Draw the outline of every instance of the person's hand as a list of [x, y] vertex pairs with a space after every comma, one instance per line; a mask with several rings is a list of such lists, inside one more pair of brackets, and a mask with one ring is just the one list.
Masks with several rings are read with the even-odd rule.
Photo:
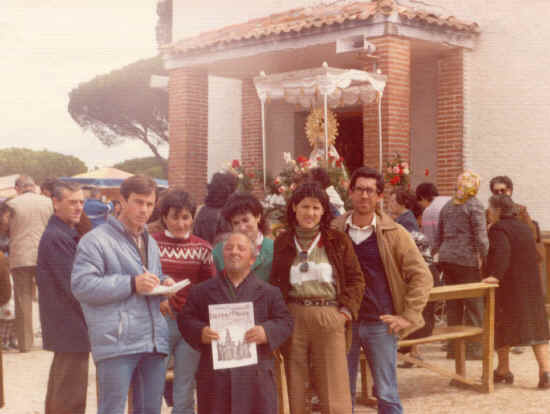
[[159, 284], [159, 278], [155, 275], [146, 271], [145, 273], [136, 276], [135, 278], [136, 288], [136, 292], [140, 294], [149, 293]]
[[[169, 287], [175, 285], [175, 281], [170, 277], [167, 277], [163, 280], [162, 285], [165, 286]], [[165, 294], [165, 296], [170, 297], [174, 296], [177, 292], [173, 292]]]
[[205, 344], [209, 344], [210, 343], [214, 340], [219, 340], [219, 336], [217, 332], [213, 330], [208, 326], [206, 326], [202, 329], [201, 336], [201, 342]]
[[396, 334], [400, 332], [400, 331], [409, 327], [413, 324], [402, 316], [396, 315], [386, 314], [380, 316], [380, 320], [387, 324], [389, 332], [395, 333]]
[[262, 325], [257, 325], [247, 331], [246, 332], [244, 338], [247, 343], [251, 343], [262, 344], [267, 343], [267, 337], [264, 329]]
[[484, 283], [493, 284], [499, 284], [499, 280], [496, 278], [492, 276], [489, 276], [489, 277], [482, 279], [483, 284]]
[[171, 319], [175, 319], [175, 316], [172, 310], [168, 299], [164, 300], [160, 303], [160, 311], [165, 317], [167, 316], [171, 318]]

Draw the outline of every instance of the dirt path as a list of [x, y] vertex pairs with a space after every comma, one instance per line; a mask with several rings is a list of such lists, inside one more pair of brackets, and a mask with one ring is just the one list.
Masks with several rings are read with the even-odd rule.
[[[514, 386], [496, 385], [494, 394], [483, 394], [472, 391], [449, 386], [447, 380], [429, 371], [418, 368], [398, 370], [399, 389], [406, 414], [442, 413], [440, 414], [499, 414], [503, 413], [518, 414], [550, 414], [550, 390], [544, 391], [536, 389], [538, 379], [537, 364], [530, 349], [525, 349], [524, 353], [519, 355], [511, 354], [511, 364], [515, 377]], [[6, 406], [0, 410], [0, 414], [42, 414], [44, 410], [43, 406], [52, 354], [40, 349], [40, 337], [31, 353], [23, 353], [13, 351], [3, 353], [4, 375], [4, 383], [6, 399]], [[431, 344], [422, 346], [423, 358], [427, 361], [442, 364], [451, 370], [455, 362], [446, 359], [438, 344]], [[90, 370], [87, 407], [87, 414], [96, 414], [95, 366], [90, 362]], [[476, 377], [481, 377], [481, 361], [467, 361], [467, 374]], [[358, 406], [355, 413], [377, 413], [373, 408]], [[171, 410], [164, 405], [161, 414], [168, 414]]]

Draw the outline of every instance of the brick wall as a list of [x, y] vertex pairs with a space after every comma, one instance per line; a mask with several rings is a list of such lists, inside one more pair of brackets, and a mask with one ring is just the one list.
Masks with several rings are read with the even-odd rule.
[[[242, 81], [242, 162], [244, 167], [256, 171], [263, 171], [263, 166], [262, 134], [261, 111], [261, 104], [254, 86], [252, 79], [246, 79]], [[263, 180], [261, 185], [255, 185], [254, 194], [261, 197], [263, 193]]]
[[[377, 46], [376, 54], [378, 58], [376, 62], [376, 68], [381, 70], [382, 74], [387, 76], [387, 82], [382, 101], [382, 146], [383, 162], [393, 157], [394, 153], [398, 152], [403, 160], [409, 161], [410, 142], [410, 40], [389, 36], [369, 40]], [[378, 107], [377, 102], [364, 106], [363, 110], [364, 146], [364, 164], [377, 169], [379, 165]], [[375, 66], [369, 65], [366, 70], [372, 71]]]
[[438, 60], [438, 85], [436, 122], [437, 128], [436, 148], [437, 154], [437, 161], [436, 184], [440, 193], [444, 195], [451, 195], [454, 190], [457, 176], [463, 171], [464, 103], [463, 68], [463, 49], [455, 49]]
[[181, 68], [170, 71], [169, 86], [169, 127], [170, 141], [169, 164], [169, 186], [181, 185], [189, 192], [197, 203], [201, 203], [206, 193], [208, 148], [208, 73], [197, 70]]

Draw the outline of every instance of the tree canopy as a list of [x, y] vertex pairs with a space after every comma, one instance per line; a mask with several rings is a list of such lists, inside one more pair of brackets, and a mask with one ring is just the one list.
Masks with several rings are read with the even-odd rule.
[[51, 177], [70, 176], [88, 171], [85, 163], [76, 157], [46, 150], [36, 151], [30, 149], [18, 148], [10, 148], [0, 150], [0, 176], [4, 176], [18, 174], [24, 174], [33, 177], [37, 183], [41, 183], [45, 178]]
[[158, 146], [168, 144], [168, 94], [166, 90], [150, 87], [150, 78], [152, 74], [167, 75], [159, 56], [132, 63], [122, 68], [103, 75], [99, 75], [90, 81], [81, 84], [69, 93], [69, 99], [68, 110], [71, 116], [83, 129], [92, 131], [105, 146], [117, 145], [127, 139], [137, 139], [146, 144], [166, 170], [167, 162], [158, 151]]
[[116, 164], [112, 167], [134, 174], [144, 174], [154, 178], [167, 179], [167, 176], [163, 167], [163, 164], [155, 157], [145, 157], [141, 158], [137, 158], [126, 160], [122, 162]]

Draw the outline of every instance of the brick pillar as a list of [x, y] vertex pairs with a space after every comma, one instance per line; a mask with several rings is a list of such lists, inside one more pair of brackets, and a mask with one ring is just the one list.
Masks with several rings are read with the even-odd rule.
[[242, 83], [242, 164], [248, 170], [253, 171], [259, 175], [258, 182], [254, 185], [253, 194], [260, 198], [264, 197], [263, 190], [263, 161], [262, 138], [261, 107], [261, 103], [253, 83], [252, 79], [244, 79]]
[[437, 154], [437, 170], [436, 181], [438, 190], [441, 194], [450, 195], [454, 193], [456, 179], [464, 167], [463, 151], [464, 127], [464, 77], [462, 49], [456, 49], [442, 57], [438, 62], [437, 122], [437, 138], [436, 142]]
[[463, 53], [462, 49], [455, 49], [438, 60], [438, 85], [437, 108], [437, 137], [436, 141], [437, 157], [437, 163], [436, 184], [440, 193], [446, 195], [450, 195], [454, 193], [456, 178], [463, 170], [463, 146], [464, 124], [464, 106]]
[[169, 86], [169, 128], [170, 144], [168, 177], [170, 186], [179, 185], [190, 193], [197, 204], [202, 203], [206, 194], [207, 174], [208, 140], [208, 76], [207, 72], [186, 68], [181, 68], [170, 71]]
[[[394, 156], [398, 152], [402, 160], [409, 162], [410, 154], [410, 40], [390, 36], [385, 36], [374, 39], [369, 39], [376, 47], [376, 68], [381, 70], [382, 74], [388, 78], [382, 101], [382, 147], [383, 163]], [[366, 165], [378, 169], [379, 165], [378, 107], [378, 103], [374, 103], [363, 106], [364, 150], [364, 161]], [[374, 65], [370, 64], [366, 69], [370, 71], [374, 70]]]

